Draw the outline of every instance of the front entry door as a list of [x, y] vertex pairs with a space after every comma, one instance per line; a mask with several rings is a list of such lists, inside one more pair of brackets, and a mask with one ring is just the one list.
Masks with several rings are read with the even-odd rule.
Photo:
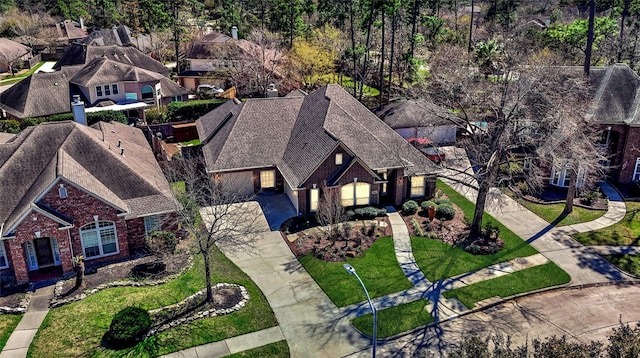
[[53, 252], [51, 247], [50, 238], [39, 238], [38, 239], [34, 239], [34, 243], [38, 265], [40, 268], [54, 265], [54, 261]]

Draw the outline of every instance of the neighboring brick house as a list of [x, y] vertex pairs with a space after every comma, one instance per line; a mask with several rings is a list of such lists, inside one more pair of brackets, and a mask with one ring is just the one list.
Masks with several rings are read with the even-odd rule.
[[[625, 64], [615, 64], [605, 67], [597, 67], [590, 70], [589, 80], [595, 91], [594, 97], [590, 106], [588, 114], [602, 131], [600, 146], [605, 149], [609, 159], [604, 165], [608, 167], [607, 173], [609, 180], [624, 186], [640, 182], [640, 77]], [[569, 170], [558, 168], [552, 168], [549, 182], [552, 186], [565, 187], [569, 186]], [[580, 74], [583, 68], [568, 68], [568, 71], [574, 71]], [[579, 172], [578, 181], [579, 186], [583, 174]]]
[[2, 197], [0, 204], [0, 271], [3, 276], [14, 276], [18, 283], [29, 283], [37, 272], [47, 271], [62, 274], [73, 271], [73, 257], [83, 255], [88, 263], [126, 258], [143, 247], [146, 233], [170, 225], [168, 218], [176, 210], [170, 188], [141, 131], [123, 124], [101, 122], [91, 127], [68, 121], [46, 123], [27, 128], [8, 142], [0, 144], [0, 182]]
[[324, 87], [309, 95], [296, 91], [283, 98], [250, 99], [245, 102], [231, 100], [196, 121], [208, 172], [225, 182], [229, 182], [238, 190], [250, 193], [266, 190], [285, 192], [299, 213], [308, 213], [317, 210], [323, 184], [332, 190], [339, 190], [343, 206], [399, 204], [409, 198], [425, 198], [433, 195], [438, 167], [391, 129], [340, 86], [332, 84]]
[[81, 100], [87, 105], [87, 112], [110, 110], [120, 111], [130, 118], [144, 118], [144, 107], [164, 105], [176, 101], [186, 101], [189, 92], [168, 78], [169, 69], [160, 63], [136, 49], [116, 46], [86, 46], [73, 44], [56, 66], [56, 71], [48, 73], [38, 72], [26, 78], [0, 94], [0, 117], [6, 117], [20, 119], [31, 117], [41, 117], [70, 112], [73, 95], [79, 95]]

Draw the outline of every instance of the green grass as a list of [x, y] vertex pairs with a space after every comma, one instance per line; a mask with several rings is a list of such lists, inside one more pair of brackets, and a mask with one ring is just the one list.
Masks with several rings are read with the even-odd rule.
[[6, 85], [16, 83], [27, 77], [32, 75], [38, 69], [44, 64], [44, 62], [40, 62], [26, 72], [21, 74], [5, 76], [1, 81], [0, 79], [0, 85]]
[[289, 350], [287, 343], [285, 340], [273, 343], [242, 352], [241, 352], [227, 356], [227, 357], [232, 358], [260, 358], [264, 357], [277, 358], [286, 358], [290, 357]]
[[[541, 204], [535, 203], [522, 199], [517, 199], [518, 203], [534, 213], [546, 221], [551, 223], [560, 218], [561, 215], [564, 209], [564, 204]], [[595, 210], [574, 206], [573, 212], [560, 220], [555, 226], [559, 226], [570, 225], [594, 220], [606, 214], [607, 210]]]
[[[354, 267], [367, 288], [371, 297], [377, 297], [405, 290], [413, 287], [399, 267], [395, 254], [393, 240], [390, 236], [378, 240], [366, 251], [362, 257], [354, 258], [347, 258], [346, 261]], [[357, 279], [346, 272], [343, 266], [344, 262], [326, 262], [316, 258], [310, 254], [299, 259], [302, 265], [337, 306], [341, 307], [356, 303], [365, 301], [366, 298]]]
[[[519, 257], [524, 257], [536, 254], [536, 250], [507, 228], [489, 215], [485, 214], [483, 218], [484, 223], [491, 222], [500, 228], [500, 236], [504, 241], [504, 247], [500, 252], [490, 255], [474, 255], [465, 251], [459, 247], [455, 247], [437, 240], [415, 237], [411, 239], [413, 253], [418, 265], [429, 280], [434, 281], [481, 269], [495, 263], [507, 261]], [[460, 207], [463, 211], [467, 220], [472, 219], [475, 204], [442, 182], [438, 180], [437, 187], [447, 195], [451, 201]]]
[[464, 287], [444, 292], [443, 295], [446, 298], [456, 298], [468, 308], [473, 308], [477, 302], [494, 296], [507, 297], [517, 294], [554, 286], [565, 284], [570, 282], [570, 276], [555, 264], [552, 261], [543, 265], [536, 266], [499, 277], [483, 281]]
[[623, 220], [611, 226], [599, 230], [572, 235], [576, 240], [585, 245], [637, 245], [640, 238], [640, 203], [636, 202], [625, 202], [627, 212]]
[[[392, 307], [377, 312], [378, 320], [378, 330], [377, 334], [378, 338], [387, 338], [433, 322], [433, 318], [426, 308], [429, 301], [425, 299], [421, 299], [413, 302]], [[371, 337], [373, 333], [373, 315], [369, 314], [352, 319], [351, 322], [359, 331]]]
[[[354, 83], [351, 77], [344, 75], [342, 77], [342, 81], [340, 81], [340, 77], [336, 74], [329, 74], [327, 75], [317, 76], [312, 78], [312, 81], [318, 81], [322, 85], [333, 83], [337, 83], [339, 84], [348, 91], [353, 91]], [[365, 85], [363, 89], [363, 95], [368, 96], [375, 97], [380, 95], [379, 89], [371, 87]]]
[[22, 315], [4, 314], [0, 316], [0, 351], [3, 349], [12, 332], [18, 324], [22, 317]]
[[636, 255], [607, 255], [602, 257], [617, 267], [621, 270], [635, 276], [640, 276], [640, 257]]
[[263, 294], [249, 278], [220, 252], [215, 249], [212, 253], [212, 267], [213, 281], [235, 283], [245, 286], [249, 292], [250, 299], [247, 305], [239, 311], [228, 315], [202, 319], [169, 330], [132, 348], [117, 351], [104, 348], [100, 346], [103, 335], [108, 329], [113, 315], [126, 306], [133, 305], [149, 310], [175, 303], [196, 292], [204, 287], [204, 269], [201, 257], [197, 256], [193, 268], [166, 284], [148, 287], [120, 287], [107, 289], [90, 296], [83, 300], [50, 310], [28, 351], [28, 357], [61, 357], [78, 356], [107, 357], [144, 357], [160, 355], [195, 346], [271, 327], [278, 324]]
[[200, 139], [193, 139], [193, 140], [182, 142], [179, 143], [183, 146], [190, 146], [199, 145], [201, 143]]

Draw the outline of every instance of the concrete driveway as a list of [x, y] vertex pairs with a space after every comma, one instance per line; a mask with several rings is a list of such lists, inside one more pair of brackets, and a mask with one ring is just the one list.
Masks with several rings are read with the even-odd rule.
[[[445, 357], [445, 351], [464, 338], [474, 334], [484, 337], [490, 334], [510, 335], [513, 347], [524, 344], [528, 339], [530, 347], [531, 339], [565, 335], [571, 341], [600, 341], [605, 345], [612, 329], [619, 326], [619, 319], [635, 328], [635, 323], [640, 321], [640, 302], [637, 298], [640, 293], [640, 285], [608, 285], [596, 287], [563, 289], [508, 301], [497, 306], [443, 323], [438, 326], [419, 329], [403, 337], [383, 343], [379, 350], [380, 356], [391, 357], [425, 356], [432, 357]], [[359, 352], [351, 357], [368, 357], [367, 352]]]
[[258, 194], [255, 199], [259, 204], [271, 230], [279, 230], [282, 224], [289, 218], [297, 216], [297, 211], [289, 199], [285, 194], [268, 193], [264, 193]]
[[[357, 333], [350, 325], [348, 321], [298, 262], [278, 231], [269, 231], [266, 217], [261, 211], [257, 201], [237, 205], [246, 205], [253, 206], [259, 211], [261, 216], [256, 224], [260, 227], [264, 228], [264, 232], [244, 238], [250, 242], [251, 250], [238, 250], [237, 248], [220, 246], [220, 249], [256, 283], [264, 294], [273, 310], [290, 349], [291, 357], [341, 357], [364, 349], [370, 345], [370, 340]], [[201, 214], [205, 220], [206, 210], [202, 210]]]

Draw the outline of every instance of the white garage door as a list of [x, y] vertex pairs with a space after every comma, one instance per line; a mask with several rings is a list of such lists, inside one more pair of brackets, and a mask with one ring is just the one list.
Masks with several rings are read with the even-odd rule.
[[246, 172], [223, 173], [220, 175], [220, 179], [225, 191], [227, 190], [239, 193], [238, 194], [250, 196], [250, 195], [254, 194], [253, 175], [253, 171], [244, 171]]

